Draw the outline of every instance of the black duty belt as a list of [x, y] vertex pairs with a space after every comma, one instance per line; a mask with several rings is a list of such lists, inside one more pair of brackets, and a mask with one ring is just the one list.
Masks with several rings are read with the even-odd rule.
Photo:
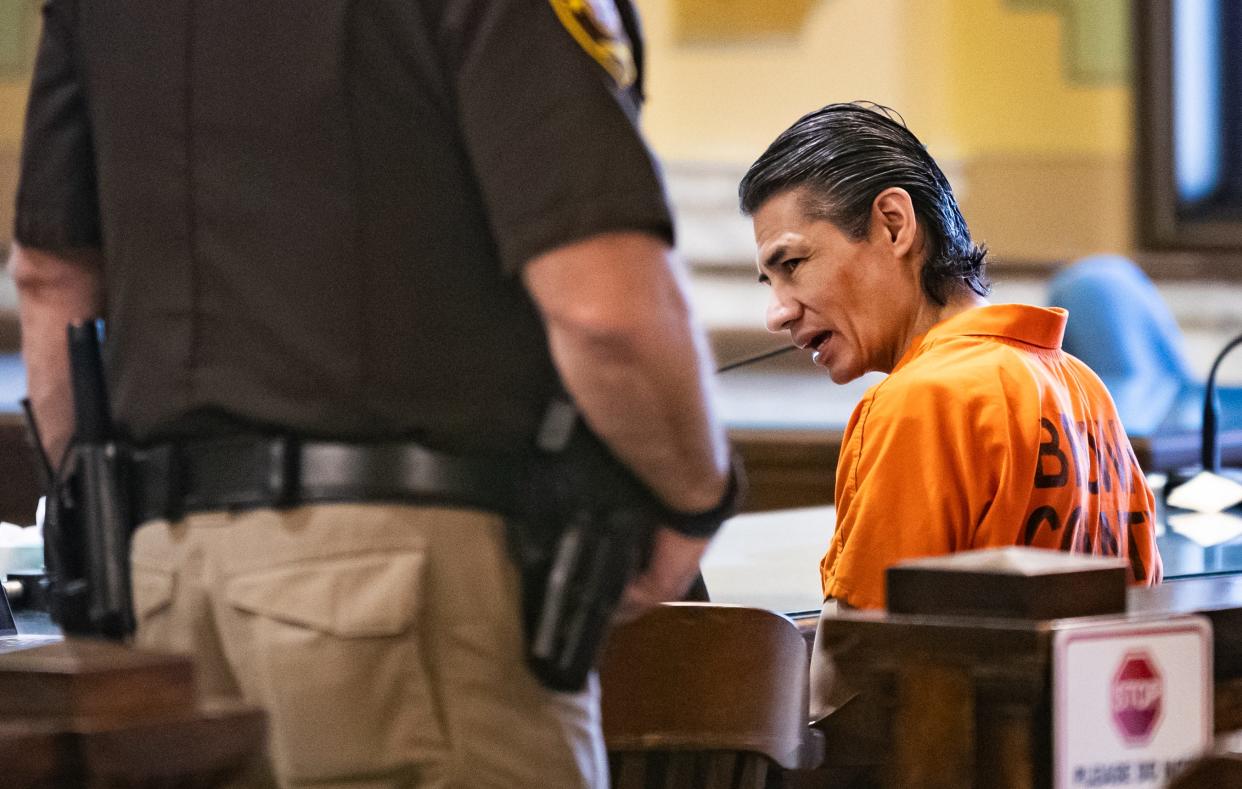
[[265, 437], [246, 437], [168, 444], [132, 450], [132, 483], [135, 522], [177, 518], [193, 512], [293, 506], [308, 503], [382, 501], [456, 505], [507, 514], [514, 506], [519, 469], [518, 464], [449, 455], [411, 443], [354, 444]]

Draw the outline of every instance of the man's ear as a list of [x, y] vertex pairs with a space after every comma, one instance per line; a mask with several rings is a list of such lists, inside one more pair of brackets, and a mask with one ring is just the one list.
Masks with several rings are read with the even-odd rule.
[[898, 187], [889, 187], [877, 195], [873, 202], [871, 219], [873, 232], [884, 243], [892, 245], [895, 256], [904, 257], [912, 251], [916, 251], [920, 244], [918, 223], [910, 195], [905, 189]]

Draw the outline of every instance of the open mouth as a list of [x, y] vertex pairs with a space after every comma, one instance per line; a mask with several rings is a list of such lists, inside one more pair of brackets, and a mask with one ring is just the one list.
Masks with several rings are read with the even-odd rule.
[[816, 364], [820, 364], [823, 346], [832, 338], [832, 331], [826, 331], [818, 334], [811, 338], [806, 347], [812, 350], [812, 362]]

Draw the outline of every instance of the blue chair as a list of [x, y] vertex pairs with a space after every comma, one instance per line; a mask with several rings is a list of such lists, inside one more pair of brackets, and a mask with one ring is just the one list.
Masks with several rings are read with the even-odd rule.
[[1069, 310], [1063, 349], [1082, 360], [1100, 376], [1113, 395], [1128, 433], [1149, 434], [1159, 427], [1184, 389], [1198, 384], [1186, 358], [1180, 327], [1149, 278], [1132, 261], [1117, 255], [1097, 255], [1080, 260], [1057, 273], [1049, 284], [1049, 303]]
[[[1049, 283], [1049, 304], [1066, 308], [1069, 313], [1063, 348], [1089, 365], [1102, 379], [1115, 400], [1121, 420], [1131, 438], [1176, 434], [1194, 436], [1201, 429], [1204, 386], [1188, 362], [1181, 330], [1153, 283], [1137, 265], [1120, 255], [1096, 255], [1079, 260], [1058, 272]], [[1236, 429], [1242, 421], [1242, 387], [1219, 388], [1225, 429]], [[1167, 471], [1167, 467], [1146, 469], [1150, 471]]]
[[1156, 379], [1170, 378], [1185, 383], [1194, 382], [1194, 376], [1186, 360], [1180, 328], [1152, 282], [1132, 261], [1118, 255], [1099, 255], [1086, 258], [1062, 269], [1050, 282], [1050, 304], [1068, 309], [1071, 317], [1066, 330], [1064, 350], [1082, 359], [1100, 376], [1141, 376]]

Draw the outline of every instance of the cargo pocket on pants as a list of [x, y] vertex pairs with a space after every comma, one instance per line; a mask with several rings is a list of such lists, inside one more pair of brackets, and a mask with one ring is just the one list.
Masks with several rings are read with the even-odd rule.
[[175, 576], [170, 570], [141, 562], [135, 561], [131, 565], [132, 602], [137, 630], [141, 639], [151, 635], [170, 608], [173, 600]]
[[251, 640], [245, 650], [250, 656], [246, 667], [269, 717], [270, 748], [277, 771], [285, 780], [324, 780], [385, 771], [431, 758], [444, 750], [444, 739], [435, 710], [417, 632], [422, 607], [423, 553], [408, 550], [300, 562], [233, 577], [224, 590], [229, 604], [242, 612]]

